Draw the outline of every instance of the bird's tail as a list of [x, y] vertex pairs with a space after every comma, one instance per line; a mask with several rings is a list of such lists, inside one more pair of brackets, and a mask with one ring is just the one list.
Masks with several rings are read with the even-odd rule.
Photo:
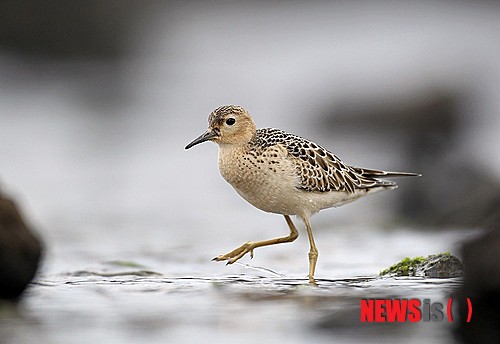
[[365, 177], [372, 178], [376, 178], [397, 177], [420, 177], [421, 175], [420, 173], [402, 172], [396, 172], [386, 171], [356, 167], [352, 167], [356, 172], [357, 173]]
[[371, 187], [372, 188], [380, 189], [379, 186], [383, 189], [394, 189], [398, 187], [395, 181], [393, 181], [384, 178], [399, 177], [418, 177], [422, 175], [418, 173], [402, 172], [394, 172], [362, 168], [356, 167], [352, 167], [356, 173], [360, 175], [365, 178], [372, 180], [374, 182]]

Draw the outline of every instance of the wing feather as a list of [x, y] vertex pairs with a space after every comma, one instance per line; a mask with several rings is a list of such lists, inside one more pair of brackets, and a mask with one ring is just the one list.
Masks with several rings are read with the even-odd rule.
[[416, 176], [419, 174], [400, 172], [389, 172], [378, 170], [362, 168], [351, 166], [345, 163], [329, 151], [321, 146], [313, 142], [298, 136], [290, 134], [278, 129], [267, 128], [257, 130], [257, 134], [255, 138], [256, 144], [263, 148], [278, 144], [285, 147], [296, 168], [300, 183], [297, 187], [309, 191], [323, 192], [334, 191], [342, 191], [352, 193], [357, 189], [366, 189], [378, 187], [385, 187], [392, 188], [396, 187], [396, 183], [388, 180], [379, 179], [385, 177], [410, 176]]

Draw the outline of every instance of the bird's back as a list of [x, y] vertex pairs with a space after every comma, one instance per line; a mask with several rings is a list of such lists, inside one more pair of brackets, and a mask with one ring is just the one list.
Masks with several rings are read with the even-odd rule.
[[296, 135], [287, 133], [281, 130], [272, 128], [266, 128], [264, 129], [258, 129], [255, 136], [251, 142], [252, 145], [264, 149], [278, 145], [284, 147], [288, 153], [288, 157], [294, 164], [300, 183], [297, 187], [306, 191], [315, 192], [324, 192], [337, 191], [350, 193], [354, 193], [356, 189], [385, 188], [393, 188], [397, 187], [394, 181], [380, 179], [385, 177], [406, 176], [414, 176], [417, 174], [400, 172], [387, 172], [379, 170], [361, 168], [349, 165], [345, 163], [332, 153], [321, 146], [311, 141]]

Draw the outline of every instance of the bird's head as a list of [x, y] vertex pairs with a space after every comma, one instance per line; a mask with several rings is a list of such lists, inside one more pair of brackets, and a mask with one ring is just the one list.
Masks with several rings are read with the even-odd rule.
[[195, 139], [184, 148], [188, 149], [200, 143], [210, 140], [219, 144], [236, 144], [234, 145], [244, 144], [250, 141], [256, 132], [256, 127], [249, 113], [241, 106], [230, 105], [226, 106], [222, 106], [214, 110], [210, 115], [208, 119], [208, 127], [207, 131]]

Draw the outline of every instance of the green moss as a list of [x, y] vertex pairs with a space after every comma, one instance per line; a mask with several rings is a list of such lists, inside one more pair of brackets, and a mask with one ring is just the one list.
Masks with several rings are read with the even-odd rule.
[[131, 261], [121, 260], [114, 260], [112, 261], [108, 261], [104, 263], [110, 265], [111, 265], [119, 267], [136, 268], [146, 268], [145, 266]]
[[399, 262], [380, 272], [380, 276], [392, 275], [393, 276], [415, 276], [415, 272], [418, 266], [422, 265], [427, 259], [421, 256], [413, 258], [406, 257]]

